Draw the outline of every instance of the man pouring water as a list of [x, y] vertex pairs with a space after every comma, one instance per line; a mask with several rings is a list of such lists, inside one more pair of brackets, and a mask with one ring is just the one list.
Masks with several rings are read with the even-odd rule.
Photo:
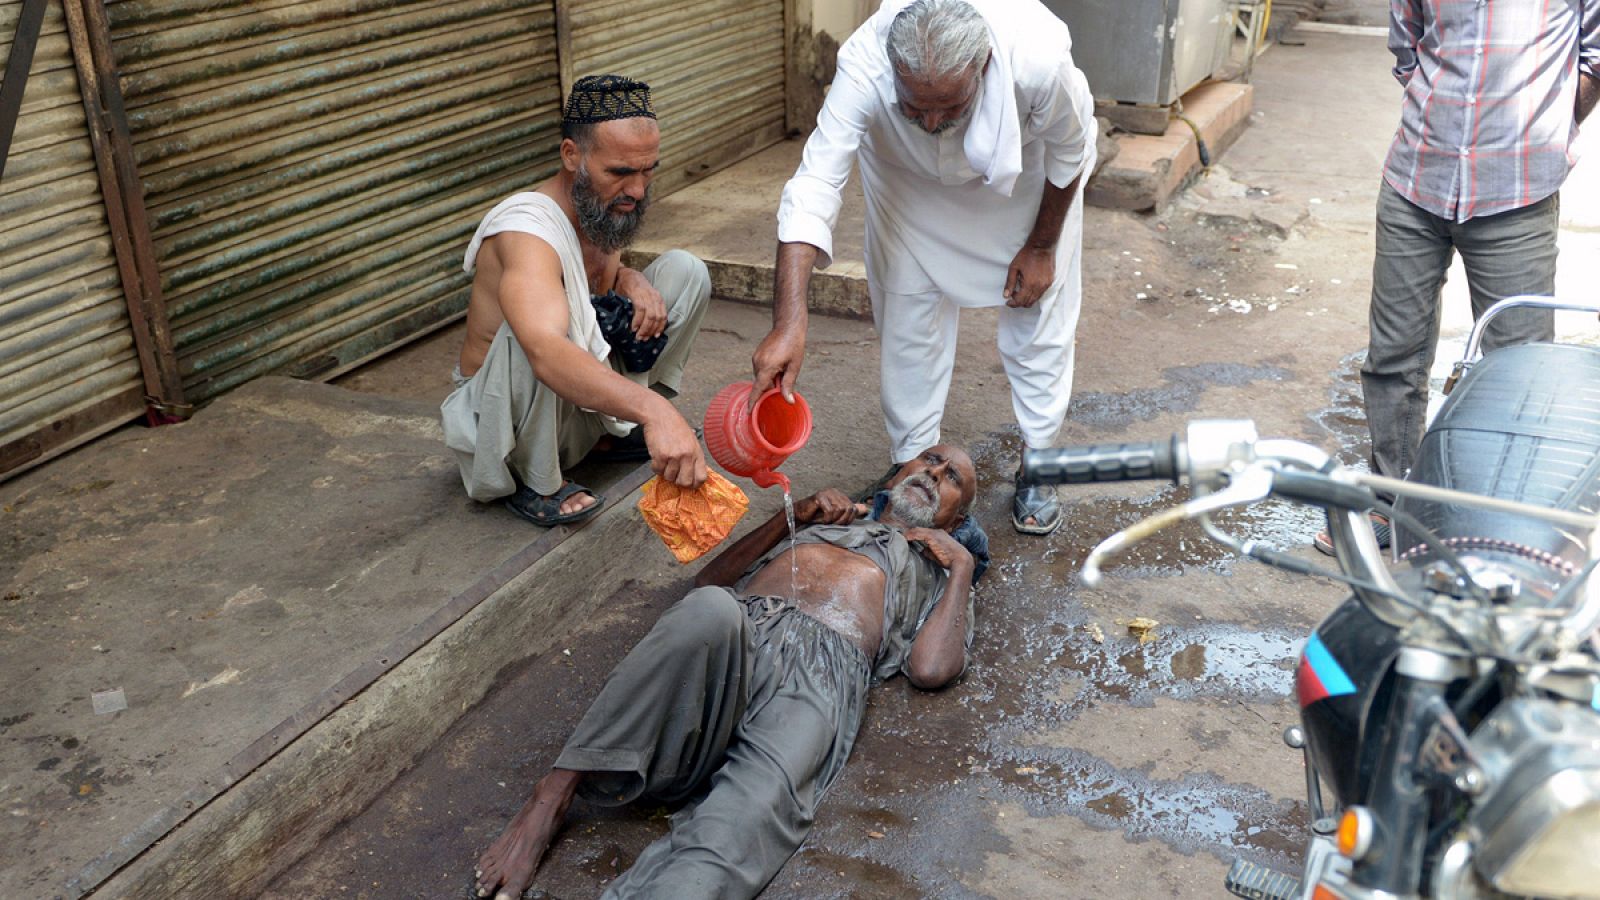
[[[866, 263], [874, 320], [881, 339], [881, 395], [892, 461], [898, 467], [940, 441], [940, 423], [953, 372], [958, 319], [961, 308], [1000, 307], [998, 344], [1012, 390], [1013, 408], [1027, 448], [1044, 448], [1054, 441], [1066, 414], [1071, 388], [1074, 334], [1079, 313], [1082, 206], [1080, 187], [1096, 160], [1093, 100], [1084, 77], [1072, 62], [1068, 28], [1037, 0], [890, 0], [840, 48], [837, 73], [797, 172], [785, 188], [779, 211], [774, 327], [752, 356], [756, 388], [792, 391], [803, 360], [807, 320], [806, 297], [812, 268], [829, 266], [843, 188], [853, 164], [859, 167], [866, 201]], [[1012, 523], [1024, 533], [1049, 534], [1063, 515], [1053, 487], [1017, 484]]]

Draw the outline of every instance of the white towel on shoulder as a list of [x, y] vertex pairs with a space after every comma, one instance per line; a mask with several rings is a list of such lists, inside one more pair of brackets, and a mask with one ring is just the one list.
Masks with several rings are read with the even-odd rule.
[[471, 275], [475, 270], [475, 261], [483, 241], [497, 234], [509, 231], [527, 233], [546, 241], [556, 252], [562, 263], [563, 281], [569, 308], [568, 337], [602, 361], [606, 361], [612, 349], [601, 333], [592, 303], [578, 237], [565, 212], [553, 198], [538, 192], [521, 192], [508, 197], [486, 214], [469, 244], [464, 258], [464, 271]]
[[969, 165], [984, 178], [984, 184], [1003, 196], [1010, 196], [1022, 169], [1021, 132], [1013, 80], [1007, 53], [1003, 49], [992, 23], [989, 23], [991, 51], [988, 67], [983, 76], [982, 91], [967, 128], [963, 146]]

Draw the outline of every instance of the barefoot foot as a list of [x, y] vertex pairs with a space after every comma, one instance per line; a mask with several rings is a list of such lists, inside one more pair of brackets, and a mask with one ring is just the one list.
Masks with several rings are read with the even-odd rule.
[[541, 779], [529, 799], [500, 836], [480, 858], [477, 865], [475, 887], [477, 897], [499, 900], [518, 900], [530, 884], [539, 864], [562, 821], [582, 773], [558, 769]]

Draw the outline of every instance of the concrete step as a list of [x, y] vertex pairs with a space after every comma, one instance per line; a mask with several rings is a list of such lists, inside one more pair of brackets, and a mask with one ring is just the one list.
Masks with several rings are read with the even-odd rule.
[[[1204, 169], [1194, 128], [1174, 117], [1162, 135], [1124, 133], [1114, 136], [1119, 150], [1087, 186], [1086, 201], [1100, 207], [1138, 211], [1158, 210]], [[1235, 142], [1249, 124], [1253, 103], [1253, 88], [1247, 84], [1216, 82], [1199, 85], [1183, 97], [1182, 114], [1196, 125], [1213, 164]]]
[[633, 508], [649, 469], [642, 467], [608, 490], [619, 499], [582, 527], [582, 541], [551, 533], [515, 554], [440, 610], [441, 614], [396, 640], [396, 656], [418, 638], [426, 641], [402, 658], [390, 660], [365, 688], [339, 706], [104, 885], [97, 895], [155, 900], [258, 896], [267, 884], [347, 820], [361, 812], [498, 683], [501, 674], [529, 658], [552, 651], [631, 579], [630, 567], [608, 564], [609, 548], [657, 543]]
[[[691, 248], [708, 263], [715, 296], [741, 302], [771, 305], [776, 244], [776, 214], [784, 185], [798, 168], [805, 141], [792, 139], [778, 144], [656, 202], [648, 214], [644, 233], [629, 254], [628, 264], [639, 268], [670, 248]], [[844, 192], [844, 201], [834, 236], [834, 264], [813, 276], [809, 300], [811, 309], [821, 314], [870, 319], [863, 250], [864, 202], [857, 177], [851, 179]]]
[[538, 529], [496, 506], [465, 498], [454, 462], [440, 440], [434, 404], [372, 396], [325, 385], [269, 377], [229, 394], [180, 426], [125, 430], [6, 484], [0, 498], [8, 529], [0, 581], [0, 681], [8, 685], [0, 710], [0, 801], [0, 897], [247, 897], [372, 798], [485, 693], [501, 671], [551, 646], [634, 573], [608, 562], [605, 547], [639, 546], [638, 565], [677, 566], [631, 508], [648, 468], [615, 466], [576, 470], [572, 476], [610, 495], [611, 506], [580, 528]]

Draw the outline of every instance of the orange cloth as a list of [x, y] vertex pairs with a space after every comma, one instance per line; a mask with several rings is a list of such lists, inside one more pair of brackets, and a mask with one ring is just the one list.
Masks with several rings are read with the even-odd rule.
[[658, 534], [680, 563], [688, 563], [698, 558], [725, 539], [748, 508], [748, 499], [738, 486], [713, 471], [698, 490], [689, 490], [654, 477], [644, 485], [638, 507], [648, 525]]

